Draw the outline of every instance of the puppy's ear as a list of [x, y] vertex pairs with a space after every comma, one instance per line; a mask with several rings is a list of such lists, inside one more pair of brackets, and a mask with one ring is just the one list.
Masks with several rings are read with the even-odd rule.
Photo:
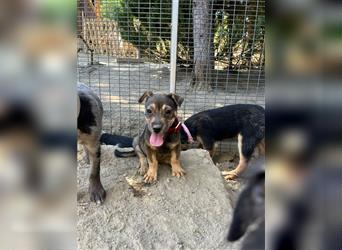
[[176, 103], [177, 107], [180, 107], [184, 100], [184, 98], [178, 95], [171, 93], [167, 95], [169, 97]]
[[142, 103], [145, 101], [146, 101], [147, 98], [153, 96], [153, 93], [150, 91], [145, 91], [143, 95], [139, 98], [138, 102], [141, 104]]

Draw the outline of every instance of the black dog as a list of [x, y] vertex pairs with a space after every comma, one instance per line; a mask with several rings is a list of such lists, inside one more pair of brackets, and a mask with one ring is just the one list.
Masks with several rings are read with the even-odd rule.
[[132, 139], [127, 137], [112, 135], [106, 133], [102, 134], [102, 125], [103, 109], [101, 101], [98, 97], [90, 88], [83, 84], [78, 83], [77, 88], [78, 93], [77, 106], [77, 116], [78, 142], [83, 145], [86, 156], [87, 163], [89, 163], [89, 155], [91, 160], [91, 172], [89, 180], [89, 192], [91, 201], [98, 203], [103, 203], [105, 199], [106, 193], [100, 181], [100, 164], [101, 150], [100, 143], [116, 145], [115, 154], [116, 150], [125, 151], [125, 149], [120, 149], [120, 147], [128, 147], [128, 151], [134, 151], [132, 147]]
[[[201, 147], [209, 151], [210, 155], [213, 156], [215, 143], [222, 140], [238, 136], [238, 147], [240, 160], [238, 166], [233, 171], [225, 172], [223, 173], [226, 179], [234, 179], [245, 169], [257, 145], [263, 155], [265, 148], [264, 142], [265, 126], [265, 112], [263, 107], [257, 105], [247, 104], [237, 104], [235, 105], [231, 105], [220, 108], [203, 111], [192, 116], [184, 122], [188, 128], [194, 139], [200, 143]], [[187, 147], [188, 136], [183, 129], [181, 131], [181, 138], [183, 149]]]
[[232, 220], [227, 238], [228, 241], [235, 241], [239, 239], [246, 233], [248, 228], [253, 224], [256, 225], [254, 229], [250, 230], [243, 241], [241, 249], [244, 250], [264, 250], [265, 248], [265, 171], [263, 170], [251, 178], [247, 185], [244, 189], [240, 194], [233, 214], [233, 220]]

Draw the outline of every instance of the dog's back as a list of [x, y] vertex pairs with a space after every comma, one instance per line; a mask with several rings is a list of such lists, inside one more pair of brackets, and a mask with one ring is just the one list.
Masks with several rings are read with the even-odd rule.
[[[234, 137], [243, 130], [246, 133], [257, 130], [260, 138], [264, 138], [265, 122], [265, 112], [263, 107], [251, 104], [238, 104], [234, 105], [230, 105], [219, 108], [202, 111], [192, 116], [185, 121], [185, 125], [189, 128], [191, 134], [195, 137], [203, 131], [210, 131], [213, 138], [217, 141], [221, 141], [221, 140]], [[186, 141], [186, 135], [183, 131], [182, 136], [182, 141]]]

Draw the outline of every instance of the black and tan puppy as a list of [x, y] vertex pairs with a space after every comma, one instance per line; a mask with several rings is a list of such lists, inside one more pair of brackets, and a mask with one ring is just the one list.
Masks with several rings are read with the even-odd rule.
[[[229, 138], [238, 137], [239, 163], [235, 169], [231, 171], [223, 173], [226, 179], [234, 179], [242, 173], [246, 167], [257, 145], [263, 155], [264, 153], [265, 115], [264, 108], [258, 105], [246, 104], [237, 104], [204, 111], [196, 114], [187, 119], [184, 123], [188, 128], [193, 138], [199, 142], [201, 147], [209, 151], [210, 155], [213, 156], [214, 152], [215, 143]], [[181, 138], [182, 144], [186, 149], [188, 137], [184, 130], [181, 130]]]
[[154, 94], [148, 90], [139, 98], [139, 103], [145, 102], [145, 113], [146, 125], [142, 133], [134, 139], [133, 144], [135, 151], [139, 158], [139, 166], [138, 166], [140, 174], [143, 175], [146, 182], [151, 183], [157, 180], [158, 163], [163, 163], [170, 164], [172, 168], [172, 175], [178, 177], [182, 176], [186, 173], [181, 166], [179, 158], [180, 158], [181, 145], [180, 138], [180, 128], [181, 126], [177, 118], [177, 110], [183, 102], [183, 98], [174, 94]]

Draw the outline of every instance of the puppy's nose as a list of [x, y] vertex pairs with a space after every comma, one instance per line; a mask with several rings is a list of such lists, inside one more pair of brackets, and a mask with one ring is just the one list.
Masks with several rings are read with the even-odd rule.
[[161, 131], [162, 127], [162, 125], [158, 124], [156, 124], [152, 126], [152, 128], [155, 133], [159, 133]]

